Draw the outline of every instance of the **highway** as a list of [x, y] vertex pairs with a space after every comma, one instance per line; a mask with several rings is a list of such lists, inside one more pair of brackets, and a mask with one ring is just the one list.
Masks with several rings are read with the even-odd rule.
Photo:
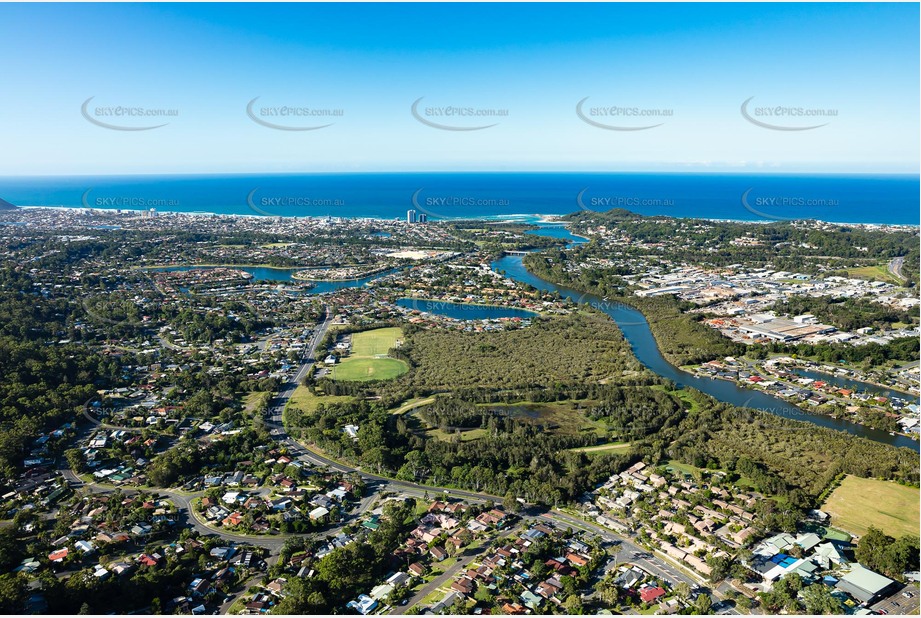
[[906, 279], [901, 272], [904, 262], [904, 257], [896, 257], [891, 260], [888, 264], [888, 272], [900, 281], [905, 281]]

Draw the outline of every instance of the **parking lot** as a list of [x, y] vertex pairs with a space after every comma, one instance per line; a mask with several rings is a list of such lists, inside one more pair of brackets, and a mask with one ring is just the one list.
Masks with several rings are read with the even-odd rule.
[[[873, 611], [890, 615], [918, 614], [919, 610], [919, 600], [921, 600], [917, 586], [905, 586], [904, 588], [871, 606]], [[907, 594], [911, 595], [911, 598], [904, 596]]]

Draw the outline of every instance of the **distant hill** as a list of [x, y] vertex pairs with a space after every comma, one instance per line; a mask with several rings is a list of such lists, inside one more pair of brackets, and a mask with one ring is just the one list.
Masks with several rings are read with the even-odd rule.
[[0, 210], [9, 210], [18, 208], [16, 205], [12, 204], [1, 198], [0, 199]]

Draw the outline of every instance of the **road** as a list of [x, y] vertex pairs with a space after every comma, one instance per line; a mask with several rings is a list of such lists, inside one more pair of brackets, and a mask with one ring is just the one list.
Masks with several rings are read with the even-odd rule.
[[[345, 473], [358, 473], [369, 487], [381, 492], [392, 491], [415, 497], [440, 496], [459, 498], [476, 502], [494, 501], [501, 504], [502, 498], [488, 494], [401, 481], [378, 475], [334, 461], [297, 442], [287, 434], [282, 418], [283, 412], [298, 386], [316, 362], [316, 352], [332, 321], [330, 310], [326, 308], [323, 320], [316, 328], [302, 356], [302, 362], [292, 379], [283, 384], [268, 406], [265, 421], [277, 441], [287, 446], [290, 452], [299, 459]], [[628, 562], [637, 565], [654, 575], [674, 583], [684, 581], [691, 585], [704, 583], [703, 577], [694, 577], [608, 529], [559, 511], [555, 510], [547, 513], [536, 514], [522, 513], [523, 518], [535, 521], [541, 520], [582, 530], [599, 536], [605, 541], [620, 544], [616, 557], [620, 563]], [[269, 549], [270, 555], [276, 555], [289, 537], [302, 535], [286, 534], [252, 536], [230, 533], [207, 525], [194, 511], [191, 502], [205, 492], [186, 492], [173, 489], [156, 489], [149, 492], [168, 497], [185, 517], [187, 523], [204, 535], [214, 535], [235, 543], [245, 543]], [[466, 556], [444, 574], [426, 586], [407, 605], [394, 608], [394, 613], [401, 613], [442, 585], [463, 566], [484, 550], [485, 546], [471, 555]], [[83, 488], [91, 492], [102, 493], [115, 491], [115, 487], [91, 482], [85, 484], [64, 462], [59, 470], [74, 488]], [[358, 516], [370, 506], [376, 496], [373, 492], [364, 498], [350, 519]], [[714, 590], [715, 601], [722, 596]], [[127, 493], [139, 490], [121, 489]]]
[[674, 566], [662, 558], [657, 558], [646, 549], [634, 544], [632, 540], [603, 527], [558, 511], [552, 511], [538, 518], [561, 525], [568, 526], [598, 535], [605, 541], [612, 543], [618, 543], [617, 562], [635, 564], [652, 574], [674, 584], [682, 580], [692, 586], [706, 584], [705, 578], [698, 576], [692, 576], [690, 571], [686, 572]]
[[[465, 550], [456, 563], [452, 565], [441, 574], [424, 586], [410, 597], [405, 605], [395, 606], [389, 613], [395, 615], [401, 615], [420, 602], [430, 594], [439, 588], [450, 584], [460, 571], [464, 570], [491, 546], [493, 542], [484, 542], [478, 548]], [[499, 535], [496, 539], [505, 538], [512, 532], [513, 527]]]
[[293, 378], [282, 385], [279, 391], [269, 403], [267, 413], [266, 424], [280, 436], [290, 443], [294, 442], [288, 438], [284, 428], [282, 415], [285, 407], [304, 378], [313, 367], [316, 362], [315, 354], [320, 343], [326, 334], [332, 321], [332, 316], [328, 307], [324, 307], [324, 318], [315, 329], [302, 354], [301, 363]]
[[901, 271], [904, 264], [904, 257], [896, 257], [891, 260], [888, 264], [888, 272], [900, 281], [904, 281], [907, 279], [902, 275]]

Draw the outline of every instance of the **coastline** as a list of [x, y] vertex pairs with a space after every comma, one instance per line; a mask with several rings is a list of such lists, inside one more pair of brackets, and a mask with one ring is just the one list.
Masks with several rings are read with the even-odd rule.
[[[265, 215], [242, 213], [222, 213], [207, 211], [181, 211], [156, 209], [156, 217], [166, 216], [171, 217], [243, 218], [252, 219], [329, 220], [369, 221], [397, 223], [406, 223], [402, 217], [385, 218], [370, 216], [330, 216], [326, 215], [308, 216]], [[810, 218], [777, 220], [720, 218], [700, 216], [683, 216], [668, 214], [658, 214], [644, 215], [634, 213], [647, 218], [662, 217], [679, 219], [761, 225], [807, 221], [830, 225], [917, 230], [921, 223], [898, 223], [834, 221]], [[523, 213], [517, 214], [485, 215], [439, 219], [432, 219], [428, 223], [469, 221], [479, 221], [521, 223], [536, 225], [544, 224], [567, 225], [560, 218], [580, 211], [576, 209], [570, 213], [558, 214]], [[139, 216], [148, 211], [141, 209], [89, 208], [82, 206], [17, 205], [15, 209], [30, 210], [78, 211], [92, 211], [108, 216]], [[532, 218], [537, 222], [521, 221], [526, 218]], [[17, 212], [11, 209], [0, 212]]]

